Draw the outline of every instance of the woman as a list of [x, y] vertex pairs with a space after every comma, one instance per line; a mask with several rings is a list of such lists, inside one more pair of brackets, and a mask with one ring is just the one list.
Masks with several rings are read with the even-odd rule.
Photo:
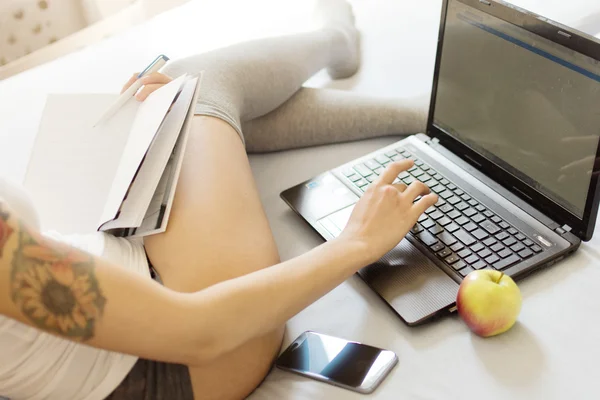
[[[357, 97], [349, 93], [301, 89], [302, 83], [325, 66], [333, 79], [351, 76], [359, 65], [358, 35], [350, 6], [343, 0], [329, 0], [318, 3], [324, 27], [316, 32], [253, 42], [207, 53], [171, 64], [165, 72], [144, 78], [145, 88], [137, 95], [140, 100], [181, 72], [206, 71], [167, 232], [146, 239], [144, 245], [99, 233], [82, 237], [50, 237], [39, 234], [33, 209], [14, 187], [0, 187], [0, 394], [17, 399], [234, 399], [246, 397], [265, 377], [279, 351], [285, 322], [364, 266], [379, 259], [402, 239], [423, 212], [438, 200], [422, 183], [392, 185], [396, 176], [413, 164], [408, 160], [391, 164], [363, 195], [341, 237], [282, 264], [251, 175], [246, 151], [268, 151], [419, 130], [424, 120], [422, 112], [392, 103]], [[148, 260], [161, 277], [164, 287], [150, 279]]]

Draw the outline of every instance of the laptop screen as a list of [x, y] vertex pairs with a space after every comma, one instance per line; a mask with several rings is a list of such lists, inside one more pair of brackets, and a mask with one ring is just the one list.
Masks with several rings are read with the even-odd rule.
[[501, 167], [581, 219], [583, 216], [593, 171], [598, 169], [595, 162], [600, 132], [600, 62], [454, 0], [448, 5], [433, 120], [435, 126]]

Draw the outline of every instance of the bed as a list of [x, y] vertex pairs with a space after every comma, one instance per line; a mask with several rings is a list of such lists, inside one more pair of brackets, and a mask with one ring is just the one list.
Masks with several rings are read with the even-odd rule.
[[[597, 399], [596, 379], [599, 373], [600, 301], [600, 237], [597, 233], [593, 240], [583, 245], [575, 256], [520, 283], [525, 303], [518, 324], [505, 335], [485, 340], [475, 337], [455, 315], [417, 328], [409, 328], [356, 277], [351, 278], [289, 321], [284, 342], [285, 346], [304, 330], [312, 330], [393, 350], [399, 356], [399, 364], [371, 397], [378, 399]], [[211, 2], [193, 1], [120, 35], [4, 81], [0, 85], [0, 170], [17, 180], [23, 177], [46, 94], [53, 92], [116, 92], [130, 73], [161, 52], [174, 58], [247, 39], [307, 29], [311, 2], [262, 0], [247, 2], [225, 0]], [[341, 88], [371, 95], [405, 98], [428, 94], [431, 84], [441, 0], [354, 0], [358, 23], [363, 33], [364, 64], [358, 75], [346, 81], [330, 82], [323, 73], [308, 81], [308, 86]], [[396, 141], [398, 137], [251, 156], [251, 164], [282, 258], [290, 259], [322, 243], [321, 239], [279, 199], [281, 191], [334, 166]], [[360, 399], [361, 395], [274, 369], [250, 399]], [[517, 4], [566, 24], [582, 21], [591, 29], [600, 25], [589, 20], [600, 8], [595, 0], [573, 0], [567, 5], [563, 0], [518, 0]]]

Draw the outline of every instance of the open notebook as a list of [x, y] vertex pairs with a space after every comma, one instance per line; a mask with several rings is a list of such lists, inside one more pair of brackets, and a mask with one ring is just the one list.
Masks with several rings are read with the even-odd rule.
[[44, 229], [54, 229], [64, 234], [77, 233], [88, 233], [96, 230], [107, 231], [119, 236], [144, 236], [163, 232], [166, 228], [178, 178], [200, 84], [201, 78], [184, 75], [151, 94], [143, 103], [133, 98], [106, 122], [93, 128], [94, 123], [118, 96], [106, 94], [49, 94], [29, 163], [24, 184], [30, 193], [39, 212]]

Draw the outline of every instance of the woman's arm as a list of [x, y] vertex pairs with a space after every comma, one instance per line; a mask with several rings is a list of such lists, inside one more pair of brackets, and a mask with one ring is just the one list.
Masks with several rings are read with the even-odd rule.
[[137, 273], [112, 265], [102, 258], [90, 255], [72, 247], [47, 238], [28, 226], [5, 204], [0, 199], [0, 313], [34, 327], [70, 340], [83, 342], [101, 348], [153, 358], [182, 362], [182, 352], [169, 352], [169, 347], [192, 345], [193, 335], [186, 331], [190, 311], [181, 297], [151, 280], [142, 278]]
[[422, 212], [437, 201], [436, 195], [427, 195], [413, 205], [413, 199], [429, 190], [421, 182], [414, 182], [402, 193], [403, 185], [394, 186], [390, 184], [401, 171], [411, 167], [409, 160], [392, 164], [367, 191], [356, 206], [348, 225], [340, 237], [292, 260], [242, 277], [221, 283], [194, 294], [176, 293], [134, 273], [115, 266], [102, 259], [48, 239], [23, 224], [5, 204], [0, 203], [0, 313], [32, 326], [62, 337], [106, 349], [164, 361], [198, 365], [211, 360], [254, 338], [268, 333], [345, 280], [360, 268], [376, 260], [396, 245], [414, 224]]

